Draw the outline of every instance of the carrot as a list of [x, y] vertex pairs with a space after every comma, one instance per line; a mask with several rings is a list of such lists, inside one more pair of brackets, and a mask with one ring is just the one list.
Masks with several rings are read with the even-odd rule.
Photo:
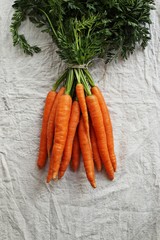
[[91, 148], [89, 143], [88, 138], [85, 127], [83, 118], [81, 115], [81, 117], [78, 130], [78, 135], [80, 144], [80, 148], [82, 153], [84, 165], [87, 177], [89, 181], [92, 186], [92, 187], [96, 188], [95, 176], [94, 169], [94, 164], [92, 154]]
[[96, 167], [97, 171], [101, 171], [102, 167], [101, 160], [98, 149], [97, 142], [94, 130], [92, 124], [90, 124], [90, 133], [91, 143], [92, 147], [93, 157]]
[[105, 129], [103, 121], [103, 117], [101, 111], [96, 95], [86, 96], [86, 100], [89, 111], [91, 117], [92, 123], [95, 133], [97, 139], [97, 143], [100, 156], [104, 165], [105, 169], [109, 179], [112, 180], [113, 180], [114, 176], [114, 172], [110, 159], [108, 151], [106, 136]]
[[48, 156], [50, 156], [50, 152], [52, 147], [54, 135], [55, 125], [55, 118], [57, 106], [61, 95], [63, 95], [65, 91], [65, 87], [62, 87], [59, 91], [56, 97], [51, 111], [50, 114], [48, 122], [47, 131], [47, 146]]
[[47, 96], [46, 98], [44, 110], [43, 115], [42, 125], [40, 139], [39, 153], [38, 156], [37, 164], [39, 168], [43, 168], [45, 166], [47, 158], [47, 126], [50, 112], [56, 96], [56, 92], [54, 91], [50, 91]]
[[84, 124], [87, 134], [89, 141], [89, 143], [91, 146], [90, 141], [89, 127], [89, 123], [88, 114], [87, 107], [85, 99], [84, 89], [83, 84], [79, 83], [76, 86], [76, 93], [79, 103], [82, 114], [84, 120]]
[[72, 152], [71, 163], [71, 167], [74, 172], [77, 171], [78, 168], [80, 163], [80, 148], [78, 136], [77, 130], [74, 138]]
[[55, 128], [54, 143], [52, 151], [47, 179], [47, 182], [50, 182], [51, 178], [56, 179], [59, 169], [61, 160], [67, 137], [68, 127], [70, 116], [72, 103], [72, 99], [70, 95], [66, 94], [65, 94], [60, 97], [57, 107], [55, 122]]
[[101, 110], [103, 117], [103, 118], [105, 129], [107, 140], [107, 144], [110, 157], [114, 171], [116, 171], [117, 166], [116, 161], [116, 157], [114, 151], [114, 145], [113, 134], [111, 121], [109, 112], [103, 96], [101, 92], [98, 87], [94, 86], [96, 87], [92, 87], [91, 92], [97, 97]]
[[80, 115], [80, 109], [78, 101], [74, 101], [72, 105], [70, 120], [69, 119], [68, 133], [66, 142], [65, 146], [61, 163], [59, 171], [59, 180], [63, 176], [66, 170], [71, 159], [73, 143], [74, 138], [79, 121]]

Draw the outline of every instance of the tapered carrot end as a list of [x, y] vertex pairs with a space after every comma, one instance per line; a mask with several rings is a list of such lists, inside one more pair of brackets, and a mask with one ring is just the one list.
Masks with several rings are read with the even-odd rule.
[[39, 163], [37, 163], [38, 168], [41, 169], [45, 166], [44, 165]]
[[52, 179], [55, 180], [56, 180], [57, 176], [57, 173], [55, 171], [52, 176]]
[[71, 166], [71, 170], [74, 172], [76, 172], [78, 168], [77, 166]]
[[91, 182], [91, 186], [94, 188], [96, 188], [96, 183], [95, 182]]
[[113, 167], [115, 173], [117, 169], [117, 167], [116, 162], [114, 165], [113, 163]]
[[52, 158], [51, 157], [50, 151], [48, 149], [47, 153], [48, 151], [48, 159]]
[[63, 177], [64, 173], [63, 171], [60, 171], [58, 175], [58, 179], [61, 179]]
[[48, 184], [51, 180], [53, 178], [51, 176], [47, 176], [47, 180], [46, 180]]
[[113, 153], [113, 155], [111, 155], [111, 160], [114, 171], [115, 173], [117, 169], [117, 166], [116, 157]]
[[112, 180], [114, 179], [114, 175], [110, 175], [109, 177], [108, 175], [109, 180], [113, 181]]
[[76, 172], [76, 169], [72, 167], [71, 170], [74, 172]]
[[101, 167], [96, 169], [98, 170], [96, 171], [101, 172], [102, 168]]

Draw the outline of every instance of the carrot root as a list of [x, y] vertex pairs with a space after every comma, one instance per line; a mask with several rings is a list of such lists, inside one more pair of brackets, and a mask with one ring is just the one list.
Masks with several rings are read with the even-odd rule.
[[108, 149], [110, 157], [110, 158], [115, 172], [117, 168], [116, 157], [114, 151], [114, 144], [113, 133], [111, 121], [109, 112], [103, 96], [100, 90], [97, 86], [91, 88], [92, 93], [97, 97], [101, 110], [103, 118], [105, 129], [107, 140]]
[[52, 178], [55, 179], [57, 178], [58, 173], [62, 156], [66, 141], [67, 137], [68, 127], [71, 110], [72, 100], [71, 96], [66, 94], [61, 96], [58, 103], [55, 121], [55, 132], [54, 143], [51, 157], [50, 162], [48, 174], [47, 178], [47, 182], [49, 182]]
[[93, 160], [92, 153], [88, 139], [88, 137], [85, 129], [83, 117], [81, 117], [78, 130], [78, 134], [80, 145], [81, 150], [83, 158], [84, 165], [87, 177], [90, 183], [93, 188], [96, 188], [95, 176], [94, 169], [94, 165]]
[[103, 117], [101, 111], [98, 101], [95, 95], [90, 95], [92, 96], [87, 96], [86, 99], [87, 104], [91, 118], [93, 127], [95, 131], [96, 138], [98, 139], [97, 143], [100, 156], [104, 165], [105, 169], [109, 179], [112, 180], [114, 179], [114, 172], [110, 159], [108, 151], [107, 142], [106, 138], [105, 129], [103, 121]]
[[47, 96], [46, 98], [44, 110], [43, 115], [42, 125], [41, 132], [40, 140], [39, 153], [38, 157], [37, 164], [39, 168], [43, 168], [45, 166], [47, 159], [47, 127], [48, 121], [52, 106], [53, 106], [56, 95], [56, 92], [54, 91], [50, 91]]

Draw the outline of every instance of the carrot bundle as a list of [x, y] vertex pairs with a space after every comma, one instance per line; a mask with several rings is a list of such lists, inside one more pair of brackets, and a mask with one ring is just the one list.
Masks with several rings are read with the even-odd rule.
[[71, 68], [68, 71], [65, 76], [65, 80], [58, 81], [54, 90], [63, 82], [63, 85], [58, 92], [54, 91], [49, 92], [46, 101], [43, 120], [41, 137], [41, 141], [38, 161], [38, 165], [41, 169], [45, 164], [48, 156], [49, 160], [49, 166], [47, 178], [48, 183], [53, 179], [61, 179], [65, 173], [70, 163], [72, 170], [76, 172], [80, 163], [80, 153], [82, 153], [82, 157], [87, 178], [93, 188], [96, 188], [95, 173], [95, 168], [99, 173], [104, 165], [104, 167], [109, 180], [114, 180], [114, 171], [116, 171], [116, 159], [114, 151], [113, 134], [111, 122], [108, 109], [102, 94], [98, 87], [95, 86], [92, 78], [88, 70], [84, 69], [75, 70]]
[[[73, 100], [77, 99], [80, 107], [81, 118], [78, 129], [78, 137], [85, 167], [86, 174], [93, 187], [95, 187], [93, 173], [91, 178], [90, 172], [93, 172], [93, 158], [96, 168], [99, 170], [104, 166], [109, 179], [112, 180], [117, 169], [117, 164], [114, 147], [114, 141], [111, 120], [106, 103], [98, 87], [95, 86], [93, 79], [88, 69], [95, 61], [99, 57], [104, 60], [106, 64], [110, 62], [114, 59], [126, 59], [138, 48], [145, 48], [151, 36], [149, 29], [149, 25], [151, 24], [150, 11], [155, 8], [154, 0], [102, 1], [79, 1], [75, 0], [69, 1], [64, 0], [60, 1], [53, 1], [49, 0], [35, 1], [14, 0], [13, 6], [14, 11], [10, 27], [13, 39], [13, 45], [18, 46], [27, 54], [32, 55], [42, 50], [36, 45], [30, 45], [25, 36], [20, 33], [21, 23], [27, 20], [31, 21], [37, 27], [42, 28], [42, 32], [48, 33], [56, 46], [57, 52], [66, 65], [66, 69], [64, 73], [58, 80], [54, 86], [53, 91], [56, 91], [61, 84], [65, 88], [65, 92], [53, 93], [49, 93], [45, 105], [43, 117], [38, 159], [37, 164], [40, 168], [44, 168], [48, 156], [49, 161], [50, 159], [47, 181], [49, 181], [53, 178], [60, 177], [64, 174], [71, 158], [78, 163], [79, 159], [79, 153], [78, 142], [75, 137], [74, 143], [73, 143], [77, 122], [74, 126], [74, 132], [70, 127], [70, 117]], [[75, 159], [75, 149], [72, 150], [72, 145], [77, 147], [78, 154]], [[82, 142], [85, 142], [86, 150], [85, 149]], [[82, 136], [80, 133], [80, 128], [82, 131]], [[55, 101], [55, 94], [57, 96]], [[90, 118], [91, 124], [89, 122]]]

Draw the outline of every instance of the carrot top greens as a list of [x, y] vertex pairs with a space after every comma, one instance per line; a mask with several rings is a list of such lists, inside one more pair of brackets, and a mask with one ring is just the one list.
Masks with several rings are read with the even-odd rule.
[[38, 0], [16, 0], [13, 5], [15, 11], [12, 18], [12, 22], [10, 27], [13, 38], [13, 44], [21, 47], [25, 53], [32, 55], [40, 51], [39, 47], [30, 45], [22, 34], [19, 34], [19, 29], [22, 22], [29, 18], [31, 22], [35, 24], [42, 32], [46, 32], [51, 35], [53, 41], [58, 47], [58, 52], [61, 58], [66, 62], [70, 64], [85, 64], [96, 57], [104, 58], [106, 62], [119, 57], [126, 59], [134, 51], [137, 44], [141, 46], [144, 49], [146, 47], [147, 43], [150, 38], [149, 27], [151, 23], [150, 16], [150, 10], [154, 8], [154, 0], [96, 0]]

